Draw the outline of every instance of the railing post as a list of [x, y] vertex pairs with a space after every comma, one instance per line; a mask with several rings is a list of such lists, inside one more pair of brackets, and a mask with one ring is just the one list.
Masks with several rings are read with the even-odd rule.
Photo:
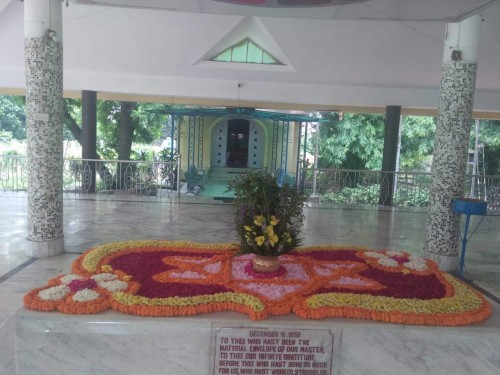
[[177, 163], [177, 176], [176, 181], [177, 187], [176, 185], [177, 191], [177, 198], [180, 198], [180, 181], [181, 163], [181, 155], [179, 152]]

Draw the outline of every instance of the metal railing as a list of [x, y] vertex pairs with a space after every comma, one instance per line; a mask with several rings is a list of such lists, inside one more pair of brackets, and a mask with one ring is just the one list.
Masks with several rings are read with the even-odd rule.
[[[430, 173], [404, 172], [391, 172], [327, 169], [309, 169], [300, 171], [297, 183], [318, 200], [320, 205], [338, 204], [355, 205], [378, 205], [391, 194], [393, 206], [406, 207], [427, 207], [429, 203], [429, 192], [432, 178]], [[128, 195], [159, 198], [173, 194], [180, 196], [180, 157], [176, 162], [146, 161], [97, 160], [85, 159], [64, 159], [63, 185], [65, 194], [74, 194], [76, 199], [93, 194], [110, 198]], [[474, 198], [486, 199], [489, 211], [500, 211], [500, 176], [468, 175], [464, 181], [463, 196]], [[0, 155], [0, 191], [26, 191], [28, 182], [27, 157]], [[472, 189], [478, 180], [483, 189]], [[477, 195], [471, 196], [471, 192]]]
[[0, 158], [0, 189], [7, 191], [26, 191], [28, 179], [27, 158], [23, 156], [5, 156], [1, 155]]
[[[392, 192], [392, 205], [402, 207], [427, 207], [429, 203], [429, 194], [432, 178], [430, 173], [407, 172], [392, 172], [326, 169], [306, 169], [300, 174], [299, 183], [311, 196], [318, 198], [320, 204], [377, 205], [382, 201], [386, 201]], [[494, 211], [500, 211], [500, 176], [467, 175], [462, 189], [464, 197], [485, 199], [488, 203], [488, 209]], [[484, 194], [471, 188], [475, 180], [480, 180], [484, 187]]]
[[[72, 193], [76, 195], [85, 194], [94, 194], [104, 196], [121, 196], [126, 195], [162, 197], [163, 192], [168, 195], [175, 191], [179, 197], [180, 187], [180, 158], [175, 162], [151, 161], [131, 161], [88, 159], [64, 159], [63, 170], [63, 187], [64, 193]], [[0, 156], [0, 189], [4, 191], [26, 191], [28, 187], [28, 177], [27, 158], [18, 156]]]

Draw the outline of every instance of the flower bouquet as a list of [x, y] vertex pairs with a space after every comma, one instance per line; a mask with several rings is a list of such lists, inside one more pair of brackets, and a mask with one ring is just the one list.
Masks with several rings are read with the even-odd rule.
[[298, 246], [301, 241], [298, 236], [303, 223], [303, 206], [307, 198], [306, 194], [287, 183], [280, 186], [275, 175], [265, 169], [264, 171], [250, 171], [240, 176], [229, 183], [228, 191], [234, 191], [236, 208], [235, 217], [235, 227], [240, 244], [240, 254], [251, 253], [261, 257], [277, 257], [290, 251]]

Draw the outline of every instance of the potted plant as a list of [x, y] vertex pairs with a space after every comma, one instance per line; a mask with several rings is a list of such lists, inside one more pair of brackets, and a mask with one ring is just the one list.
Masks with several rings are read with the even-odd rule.
[[252, 253], [256, 255], [253, 259], [253, 267], [256, 272], [274, 272], [280, 268], [278, 256], [286, 253], [297, 247], [302, 242], [298, 237], [304, 220], [303, 206], [308, 196], [286, 182], [280, 185], [275, 174], [266, 170], [262, 171], [249, 171], [230, 182], [227, 189], [234, 192], [235, 198], [235, 228], [240, 244], [240, 254]]
[[160, 174], [161, 180], [167, 190], [177, 190], [177, 169], [178, 155], [177, 151], [174, 151], [169, 148], [165, 148], [160, 151], [158, 161], [163, 162], [160, 166]]

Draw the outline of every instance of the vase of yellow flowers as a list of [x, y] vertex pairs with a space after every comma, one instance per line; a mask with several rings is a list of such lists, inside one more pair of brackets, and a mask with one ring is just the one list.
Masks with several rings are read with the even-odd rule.
[[301, 241], [298, 236], [303, 224], [303, 206], [308, 196], [286, 181], [280, 185], [275, 174], [266, 170], [262, 171], [249, 171], [229, 183], [229, 191], [234, 191], [235, 199], [235, 228], [240, 244], [240, 254], [255, 253], [253, 260], [253, 269], [257, 272], [275, 272], [279, 267], [279, 256], [292, 250], [298, 246]]

